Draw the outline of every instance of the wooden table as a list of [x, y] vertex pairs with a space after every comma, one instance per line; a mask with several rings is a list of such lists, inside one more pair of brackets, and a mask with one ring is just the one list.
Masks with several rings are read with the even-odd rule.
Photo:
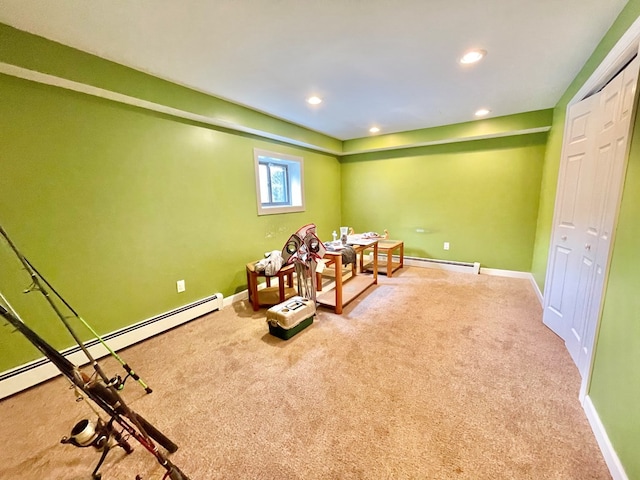
[[333, 264], [335, 269], [335, 287], [325, 292], [319, 293], [316, 298], [317, 303], [334, 309], [336, 314], [341, 314], [344, 306], [354, 299], [372, 285], [377, 284], [377, 271], [378, 239], [367, 239], [348, 244], [356, 250], [356, 255], [361, 254], [365, 249], [373, 250], [374, 254], [374, 262], [373, 275], [367, 275], [357, 274], [356, 270], [354, 267], [352, 277], [343, 282], [342, 273], [342, 253], [338, 251], [333, 252], [327, 251], [324, 256], [327, 265]]
[[[295, 268], [294, 264], [284, 266], [272, 276], [268, 275], [263, 271], [259, 272], [254, 269], [257, 262], [252, 262], [246, 265], [246, 270], [248, 290], [248, 297], [254, 311], [258, 311], [261, 306], [270, 306], [280, 303], [297, 294], [297, 290], [293, 286], [293, 275]], [[258, 291], [258, 277], [265, 277], [266, 287]], [[277, 278], [278, 283], [278, 287], [271, 287], [271, 281], [273, 278]], [[287, 283], [285, 286], [285, 279]]]
[[[393, 272], [403, 267], [404, 259], [404, 245], [403, 241], [391, 240], [380, 240], [378, 243], [378, 250], [380, 254], [386, 254], [386, 259], [377, 263], [377, 267], [373, 267], [373, 261], [364, 265], [364, 252], [360, 257], [360, 271], [370, 271], [377, 268], [379, 273], [383, 273], [390, 277], [392, 277]], [[393, 262], [393, 252], [397, 250], [398, 252], [399, 262]]]

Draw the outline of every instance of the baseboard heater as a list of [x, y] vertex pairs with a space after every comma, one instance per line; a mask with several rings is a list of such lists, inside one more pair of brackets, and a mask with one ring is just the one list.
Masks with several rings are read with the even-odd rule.
[[[176, 309], [142, 321], [107, 334], [102, 337], [113, 351], [117, 351], [209, 313], [221, 309], [223, 305], [223, 296], [219, 292], [213, 295]], [[57, 369], [46, 357], [39, 359], [0, 373], [0, 399], [7, 397], [56, 376], [60, 374]], [[78, 366], [88, 363], [85, 355], [77, 345], [62, 351], [63, 355]], [[97, 359], [109, 354], [108, 350], [96, 339], [84, 342], [92, 356]]]
[[462, 262], [449, 260], [433, 259], [417, 257], [412, 257], [404, 256], [404, 263], [410, 266], [414, 266], [460, 272], [478, 274], [480, 273], [480, 262]]

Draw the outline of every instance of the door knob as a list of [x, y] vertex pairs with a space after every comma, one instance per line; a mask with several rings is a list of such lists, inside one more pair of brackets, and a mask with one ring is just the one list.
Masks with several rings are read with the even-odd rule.
[[562, 235], [561, 238], [562, 241], [566, 241], [567, 240], [567, 236], [566, 235]]
[[585, 244], [585, 249], [589, 251], [590, 251], [591, 247], [591, 245], [589, 244]]

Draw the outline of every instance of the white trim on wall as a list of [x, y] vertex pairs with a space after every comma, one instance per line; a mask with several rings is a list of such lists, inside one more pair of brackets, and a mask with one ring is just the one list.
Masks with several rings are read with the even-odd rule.
[[[114, 352], [154, 336], [199, 317], [223, 308], [227, 300], [220, 292], [183, 306], [104, 335], [102, 337]], [[60, 371], [45, 357], [38, 359], [0, 373], [0, 399], [7, 397], [42, 382], [60, 375]], [[73, 363], [80, 366], [87, 363], [88, 359], [77, 345], [60, 352]], [[94, 358], [98, 359], [106, 356], [111, 353], [96, 339], [85, 342], [87, 349]]]
[[601, 88], [625, 65], [637, 54], [640, 41], [640, 17], [638, 17], [607, 55], [576, 94], [569, 102], [567, 109], [572, 105], [580, 101]]
[[629, 480], [622, 464], [608, 436], [605, 428], [600, 419], [596, 409], [588, 395], [586, 395], [582, 404], [586, 415], [595, 436], [598, 444], [603, 454], [605, 461], [614, 480]]
[[[459, 261], [460, 265], [455, 265], [456, 261], [451, 264], [434, 262], [430, 259], [423, 259], [416, 257], [405, 257], [404, 264], [408, 266], [415, 266], [421, 268], [429, 268], [455, 272], [464, 273], [517, 278], [529, 280], [536, 295], [541, 305], [543, 304], [543, 296], [538, 286], [532, 273], [528, 272], [498, 269], [492, 268], [482, 267], [476, 262], [472, 264], [464, 265]], [[399, 262], [399, 257], [394, 255], [394, 260]]]
[[515, 278], [521, 278], [529, 280], [541, 306], [543, 306], [543, 295], [532, 273], [528, 272], [516, 271], [505, 270], [486, 268], [481, 268], [480, 271], [481, 274], [501, 276]]

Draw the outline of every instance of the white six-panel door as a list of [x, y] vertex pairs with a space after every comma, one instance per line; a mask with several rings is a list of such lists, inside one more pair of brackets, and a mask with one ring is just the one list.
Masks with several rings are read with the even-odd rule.
[[582, 232], [585, 221], [583, 209], [581, 205], [586, 187], [591, 182], [592, 172], [594, 138], [593, 131], [598, 108], [599, 97], [593, 96], [571, 107], [567, 123], [559, 180], [554, 218], [554, 225], [550, 249], [550, 257], [545, 292], [544, 322], [563, 339], [568, 338], [575, 309], [582, 249]]
[[566, 341], [566, 346], [582, 375], [588, 368], [601, 308], [601, 303], [610, 254], [612, 237], [623, 184], [638, 73], [638, 58], [599, 92], [569, 108], [565, 132], [545, 289], [543, 322]]

